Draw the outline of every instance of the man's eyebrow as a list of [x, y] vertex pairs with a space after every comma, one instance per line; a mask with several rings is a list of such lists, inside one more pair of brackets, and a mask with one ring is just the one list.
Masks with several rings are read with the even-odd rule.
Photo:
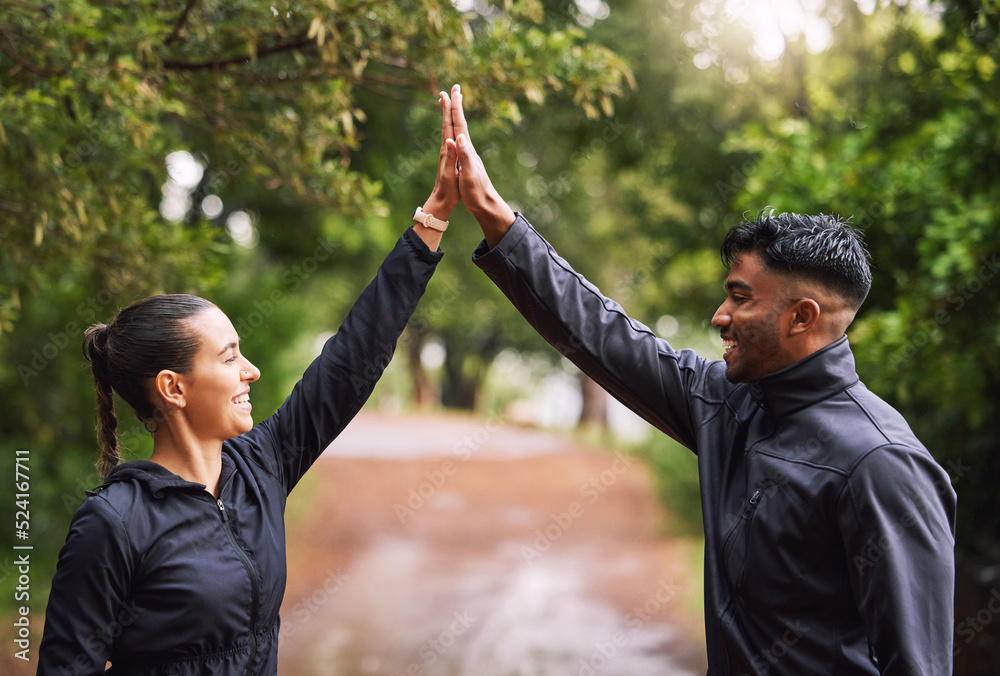
[[726, 282], [725, 287], [727, 291], [739, 290], [748, 291], [753, 291], [752, 287], [748, 284], [740, 280], [730, 280]]
[[238, 347], [238, 341], [232, 341], [224, 346], [217, 356], [221, 356], [228, 350], [233, 349]]

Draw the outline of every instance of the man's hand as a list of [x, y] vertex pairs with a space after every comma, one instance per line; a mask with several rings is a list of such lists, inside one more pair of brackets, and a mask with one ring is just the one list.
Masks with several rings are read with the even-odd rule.
[[454, 147], [458, 161], [458, 189], [462, 201], [471, 215], [475, 218], [482, 228], [487, 244], [492, 248], [497, 245], [515, 220], [515, 214], [501, 197], [493, 186], [482, 162], [469, 137], [468, 127], [462, 104], [462, 96], [459, 84], [452, 88], [450, 107], [452, 116], [454, 140], [444, 141], [450, 148]]

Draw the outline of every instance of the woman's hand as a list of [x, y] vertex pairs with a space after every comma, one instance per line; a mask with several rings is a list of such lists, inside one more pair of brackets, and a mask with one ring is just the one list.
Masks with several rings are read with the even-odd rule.
[[[460, 85], [454, 85], [451, 98], [446, 92], [439, 92], [439, 103], [442, 113], [442, 134], [436, 180], [430, 196], [422, 206], [423, 212], [431, 215], [439, 220], [446, 221], [460, 200], [457, 170], [457, 158], [452, 111], [452, 99], [458, 91]], [[416, 223], [413, 228], [431, 250], [437, 250], [442, 237], [443, 232]]]
[[444, 142], [450, 147], [454, 145], [458, 160], [458, 189], [462, 200], [470, 214], [475, 218], [482, 228], [487, 244], [492, 248], [501, 240], [515, 220], [515, 215], [493, 186], [482, 161], [471, 142], [462, 104], [462, 96], [459, 84], [452, 88], [450, 107], [453, 120], [453, 128], [454, 140]]

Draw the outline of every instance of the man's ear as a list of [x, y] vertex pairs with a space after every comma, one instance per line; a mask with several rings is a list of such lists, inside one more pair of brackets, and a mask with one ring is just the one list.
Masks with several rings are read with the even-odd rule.
[[808, 332], [818, 325], [819, 320], [821, 313], [820, 305], [814, 300], [809, 298], [804, 298], [795, 302], [790, 309], [790, 315], [789, 336], [795, 336]]
[[169, 370], [162, 370], [154, 377], [154, 387], [155, 393], [162, 402], [171, 408], [182, 408], [186, 406], [186, 394], [188, 386], [182, 374]]

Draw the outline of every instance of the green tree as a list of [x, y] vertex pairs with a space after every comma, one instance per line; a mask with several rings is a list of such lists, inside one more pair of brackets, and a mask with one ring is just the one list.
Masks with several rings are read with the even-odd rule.
[[[634, 0], [595, 10], [592, 3], [546, 2], [543, 26], [551, 32], [578, 33], [624, 57], [634, 72], [621, 98], [596, 100], [590, 116], [582, 114], [573, 92], [555, 91], [544, 93], [544, 105], [523, 111], [513, 134], [484, 118], [476, 101], [481, 89], [472, 87], [467, 98], [477, 109], [469, 113], [473, 134], [501, 194], [530, 219], [572, 264], [633, 313], [653, 323], [666, 312], [680, 316], [685, 334], [705, 343], [708, 304], [717, 298], [713, 288], [722, 272], [715, 255], [705, 256], [703, 246], [717, 243], [716, 233], [726, 208], [720, 207], [717, 183], [730, 180], [731, 167], [749, 155], [721, 148], [725, 133], [747, 117], [755, 102], [749, 101], [730, 113], [724, 77], [696, 69], [684, 55], [683, 33], [691, 23], [683, 10], [674, 11], [649, 0]], [[556, 354], [532, 334], [479, 272], [466, 264], [455, 274], [456, 286], [462, 290], [463, 307], [476, 307], [475, 313], [445, 313], [435, 324], [432, 332], [443, 338], [454, 361], [447, 366], [450, 373], [464, 373], [468, 380], [478, 378], [496, 351], [508, 347], [556, 359]], [[449, 250], [461, 243], [463, 254], [479, 240], [478, 227], [471, 234], [449, 232]], [[385, 169], [397, 180], [413, 168], [408, 164]], [[419, 195], [407, 194], [397, 202], [395, 190], [390, 191], [394, 204], [411, 204]], [[427, 162], [431, 162], [431, 139], [426, 139]]]
[[[751, 210], [768, 203], [783, 211], [840, 213], [864, 230], [876, 270], [872, 293], [850, 333], [862, 379], [902, 413], [921, 439], [949, 473], [958, 496], [957, 555], [959, 563], [957, 621], [973, 614], [989, 600], [1000, 542], [1000, 515], [995, 508], [995, 485], [1000, 476], [996, 442], [1000, 435], [1000, 409], [993, 391], [1000, 378], [1000, 361], [997, 356], [1000, 301], [1000, 189], [996, 181], [1000, 158], [1000, 90], [997, 12], [986, 4], [954, 3], [939, 17], [906, 8], [884, 7], [863, 20], [865, 30], [842, 34], [829, 53], [806, 61], [805, 89], [810, 103], [799, 116], [776, 116], [747, 126], [730, 143], [758, 157], [736, 204]], [[986, 673], [997, 658], [995, 638], [967, 627], [956, 635], [956, 673]]]
[[[444, 0], [324, 2], [189, 0], [185, 3], [60, 1], [44, 3], [0, 2], [0, 383], [5, 414], [0, 422], [0, 443], [12, 469], [15, 447], [32, 451], [32, 541], [36, 545], [35, 592], [40, 594], [73, 510], [99, 478], [85, 471], [93, 458], [92, 386], [78, 350], [87, 324], [109, 319], [116, 309], [150, 293], [183, 291], [210, 295], [247, 328], [248, 343], [274, 378], [261, 384], [270, 409], [304, 356], [305, 344], [341, 316], [407, 219], [379, 197], [385, 176], [357, 170], [369, 116], [386, 102], [421, 107], [454, 81], [479, 83], [478, 101], [501, 119], [516, 120], [520, 103], [559, 89], [586, 107], [617, 93], [626, 71], [620, 59], [603, 47], [587, 44], [582, 34], [547, 31], [538, 24], [540, 5], [532, 0], [503, 3], [486, 17], [461, 12]], [[139, 457], [147, 451], [148, 437], [134, 425], [123, 430], [125, 444]], [[213, 220], [199, 207], [208, 195], [219, 199], [226, 209]], [[430, 190], [432, 170], [408, 178], [417, 192]], [[0, 566], [0, 587], [14, 581], [10, 566]], [[244, 250], [222, 226], [226, 221], [232, 234], [256, 249]], [[400, 138], [395, 148], [408, 150], [408, 140]]]

